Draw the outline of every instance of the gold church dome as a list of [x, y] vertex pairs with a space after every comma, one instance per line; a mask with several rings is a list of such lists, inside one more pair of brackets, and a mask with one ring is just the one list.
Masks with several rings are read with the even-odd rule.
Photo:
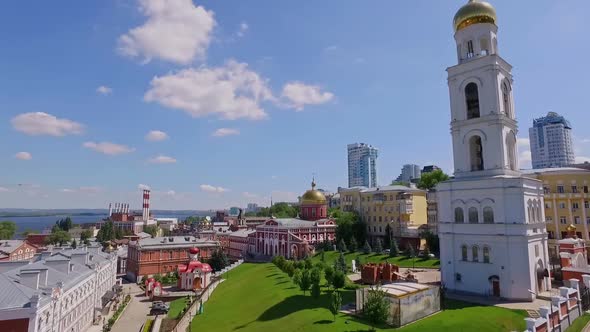
[[301, 198], [301, 203], [302, 205], [309, 204], [326, 204], [327, 200], [323, 193], [315, 189], [316, 184], [314, 180], [312, 182], [312, 189], [305, 192], [303, 196]]
[[571, 224], [566, 227], [566, 231], [571, 232], [575, 232], [576, 230], [576, 226], [575, 226], [572, 224]]
[[454, 28], [455, 32], [460, 30], [471, 25], [481, 23], [488, 23], [495, 24], [497, 19], [496, 12], [493, 6], [487, 2], [476, 0], [469, 0], [469, 2], [460, 8], [457, 12], [454, 18], [453, 23]]

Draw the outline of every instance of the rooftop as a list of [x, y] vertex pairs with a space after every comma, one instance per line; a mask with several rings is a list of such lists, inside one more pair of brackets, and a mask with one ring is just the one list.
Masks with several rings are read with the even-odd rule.
[[9, 254], [11, 253], [25, 242], [22, 240], [0, 240], [0, 252], [3, 252]]
[[218, 242], [204, 239], [199, 239], [193, 236], [172, 236], [170, 237], [161, 237], [140, 239], [135, 243], [138, 247], [147, 249], [168, 248], [170, 249], [175, 247], [180, 248], [189, 248], [197, 245], [201, 247], [205, 246], [209, 246], [214, 247], [218, 246]]
[[381, 286], [381, 290], [394, 297], [403, 297], [403, 296], [419, 292], [430, 288], [430, 286], [428, 285], [410, 282], [404, 282], [402, 283], [394, 283], [388, 284]]
[[383, 186], [371, 188], [360, 186], [349, 188], [339, 188], [339, 191], [357, 191], [362, 193], [377, 192], [386, 192], [390, 191], [403, 192], [425, 192], [424, 190], [413, 188], [408, 187], [400, 185], [391, 185], [387, 186]]

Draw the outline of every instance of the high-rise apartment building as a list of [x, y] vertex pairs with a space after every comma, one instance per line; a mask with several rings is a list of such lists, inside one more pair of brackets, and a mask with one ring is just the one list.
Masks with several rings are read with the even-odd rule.
[[405, 182], [409, 182], [414, 179], [419, 179], [421, 176], [421, 169], [419, 165], [411, 164], [405, 164], [407, 165], [403, 165], [400, 176], [397, 179], [397, 181]]
[[554, 112], [549, 112], [546, 116], [533, 120], [533, 127], [529, 129], [529, 133], [532, 162], [533, 169], [560, 167], [573, 164], [575, 160], [573, 148], [570, 123], [562, 116]]
[[378, 156], [378, 149], [370, 145], [363, 143], [356, 143], [352, 144], [348, 144], [348, 186], [351, 187], [361, 186], [370, 187], [377, 187], [377, 173], [376, 160]]

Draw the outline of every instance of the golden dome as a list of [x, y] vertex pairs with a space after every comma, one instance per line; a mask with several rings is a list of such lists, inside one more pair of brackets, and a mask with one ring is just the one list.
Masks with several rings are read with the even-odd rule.
[[319, 191], [315, 189], [316, 184], [314, 180], [312, 182], [312, 189], [305, 192], [303, 196], [301, 198], [301, 204], [325, 204], [328, 202], [327, 201], [324, 195]]
[[575, 226], [572, 224], [571, 224], [566, 227], [566, 231], [571, 232], [575, 232], [576, 230], [576, 226]]
[[495, 24], [497, 19], [495, 10], [493, 6], [489, 3], [477, 0], [469, 0], [469, 2], [460, 8], [457, 12], [454, 18], [453, 23], [454, 28], [456, 32], [464, 28], [473, 24], [484, 23], [488, 23]]

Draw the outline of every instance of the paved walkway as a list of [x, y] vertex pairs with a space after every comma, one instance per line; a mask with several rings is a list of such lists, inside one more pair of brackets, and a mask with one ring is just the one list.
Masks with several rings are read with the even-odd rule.
[[457, 300], [485, 305], [501, 307], [509, 309], [532, 310], [539, 310], [539, 308], [544, 306], [548, 307], [551, 301], [540, 299], [536, 299], [532, 302], [513, 302], [500, 300], [489, 297], [483, 297], [452, 293], [448, 293], [445, 295], [449, 298]]
[[112, 329], [113, 332], [138, 332], [147, 319], [150, 311], [151, 302], [148, 298], [144, 296], [144, 293], [140, 287], [134, 283], [124, 284], [123, 289], [124, 294], [131, 293], [131, 300], [123, 314], [115, 324]]

